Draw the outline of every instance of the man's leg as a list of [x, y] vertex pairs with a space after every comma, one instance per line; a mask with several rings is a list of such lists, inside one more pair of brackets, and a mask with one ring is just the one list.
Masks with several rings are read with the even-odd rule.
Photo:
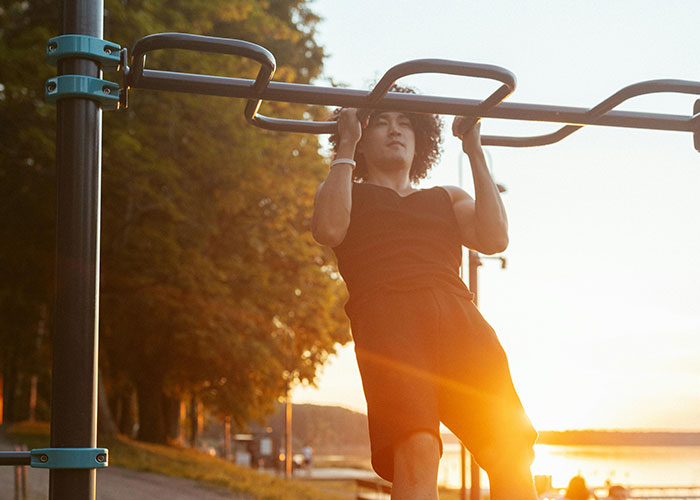
[[437, 477], [440, 454], [438, 438], [430, 432], [416, 432], [399, 442], [396, 446], [394, 452], [394, 476], [392, 486], [392, 500], [437, 500]]
[[526, 459], [518, 462], [504, 462], [500, 467], [492, 467], [488, 473], [490, 486], [490, 500], [535, 500], [537, 496], [530, 468], [530, 461]]
[[491, 500], [535, 500], [536, 495], [530, 469], [534, 455], [532, 450], [537, 434], [526, 415], [512, 383], [507, 358], [494, 331], [483, 318], [472, 302], [445, 294], [440, 296], [442, 330], [439, 336], [441, 360], [440, 397], [440, 416], [442, 421], [473, 453], [477, 461], [488, 473], [491, 490]]

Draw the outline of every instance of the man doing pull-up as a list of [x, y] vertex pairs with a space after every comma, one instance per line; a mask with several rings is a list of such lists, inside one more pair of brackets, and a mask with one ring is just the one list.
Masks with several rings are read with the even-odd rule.
[[373, 469], [392, 484], [392, 500], [437, 500], [437, 467], [442, 453], [440, 421], [460, 439], [490, 476], [491, 500], [534, 500], [536, 496], [530, 471], [536, 434], [513, 387], [506, 357], [495, 333], [473, 304], [472, 295], [459, 276], [463, 245], [488, 255], [505, 250], [508, 243], [506, 214], [499, 192], [488, 171], [480, 141], [480, 124], [464, 132], [466, 119], [456, 118], [452, 132], [462, 138], [463, 149], [470, 159], [475, 189], [474, 199], [461, 189], [451, 186], [418, 189], [414, 187], [439, 157], [440, 120], [432, 115], [377, 110], [362, 124], [355, 109], [342, 109], [338, 116], [338, 133], [332, 139], [335, 155], [327, 178], [317, 190], [313, 220], [313, 238], [334, 250], [350, 296], [345, 308], [350, 319], [360, 373], [367, 402]]

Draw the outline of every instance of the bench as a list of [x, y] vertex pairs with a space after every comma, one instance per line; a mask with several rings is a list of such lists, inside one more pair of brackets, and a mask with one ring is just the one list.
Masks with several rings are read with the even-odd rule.
[[387, 500], [390, 498], [391, 490], [391, 484], [380, 479], [355, 479], [356, 489], [356, 500]]

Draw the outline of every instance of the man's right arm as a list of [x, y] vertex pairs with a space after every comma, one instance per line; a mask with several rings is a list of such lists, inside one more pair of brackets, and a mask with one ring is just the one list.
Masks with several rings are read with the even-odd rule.
[[[352, 165], [345, 163], [339, 163], [331, 168], [326, 179], [319, 187], [316, 193], [312, 223], [312, 235], [318, 243], [331, 247], [339, 245], [344, 239], [350, 223], [350, 217], [352, 205]], [[338, 120], [338, 129], [339, 141], [336, 153], [336, 158], [353, 159], [356, 146], [362, 134], [362, 128], [357, 118], [356, 109], [343, 109]]]
[[334, 247], [340, 244], [344, 238], [350, 223], [350, 217], [352, 202], [352, 167], [348, 164], [340, 164], [331, 168], [327, 178], [319, 187], [316, 193], [312, 223], [312, 233], [315, 240], [319, 243], [330, 247]]

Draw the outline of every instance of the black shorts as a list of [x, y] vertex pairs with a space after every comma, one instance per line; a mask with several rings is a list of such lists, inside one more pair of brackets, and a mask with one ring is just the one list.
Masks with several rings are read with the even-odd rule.
[[485, 470], [534, 459], [532, 448], [537, 435], [523, 409], [512, 382], [506, 356], [493, 330], [470, 300], [450, 292], [428, 288], [403, 292], [390, 292], [374, 297], [352, 312], [351, 322], [356, 353], [367, 404], [373, 468], [383, 479], [393, 480], [394, 447], [402, 439], [415, 432], [428, 431], [438, 438], [441, 456], [440, 422], [450, 429], [466, 446]]

